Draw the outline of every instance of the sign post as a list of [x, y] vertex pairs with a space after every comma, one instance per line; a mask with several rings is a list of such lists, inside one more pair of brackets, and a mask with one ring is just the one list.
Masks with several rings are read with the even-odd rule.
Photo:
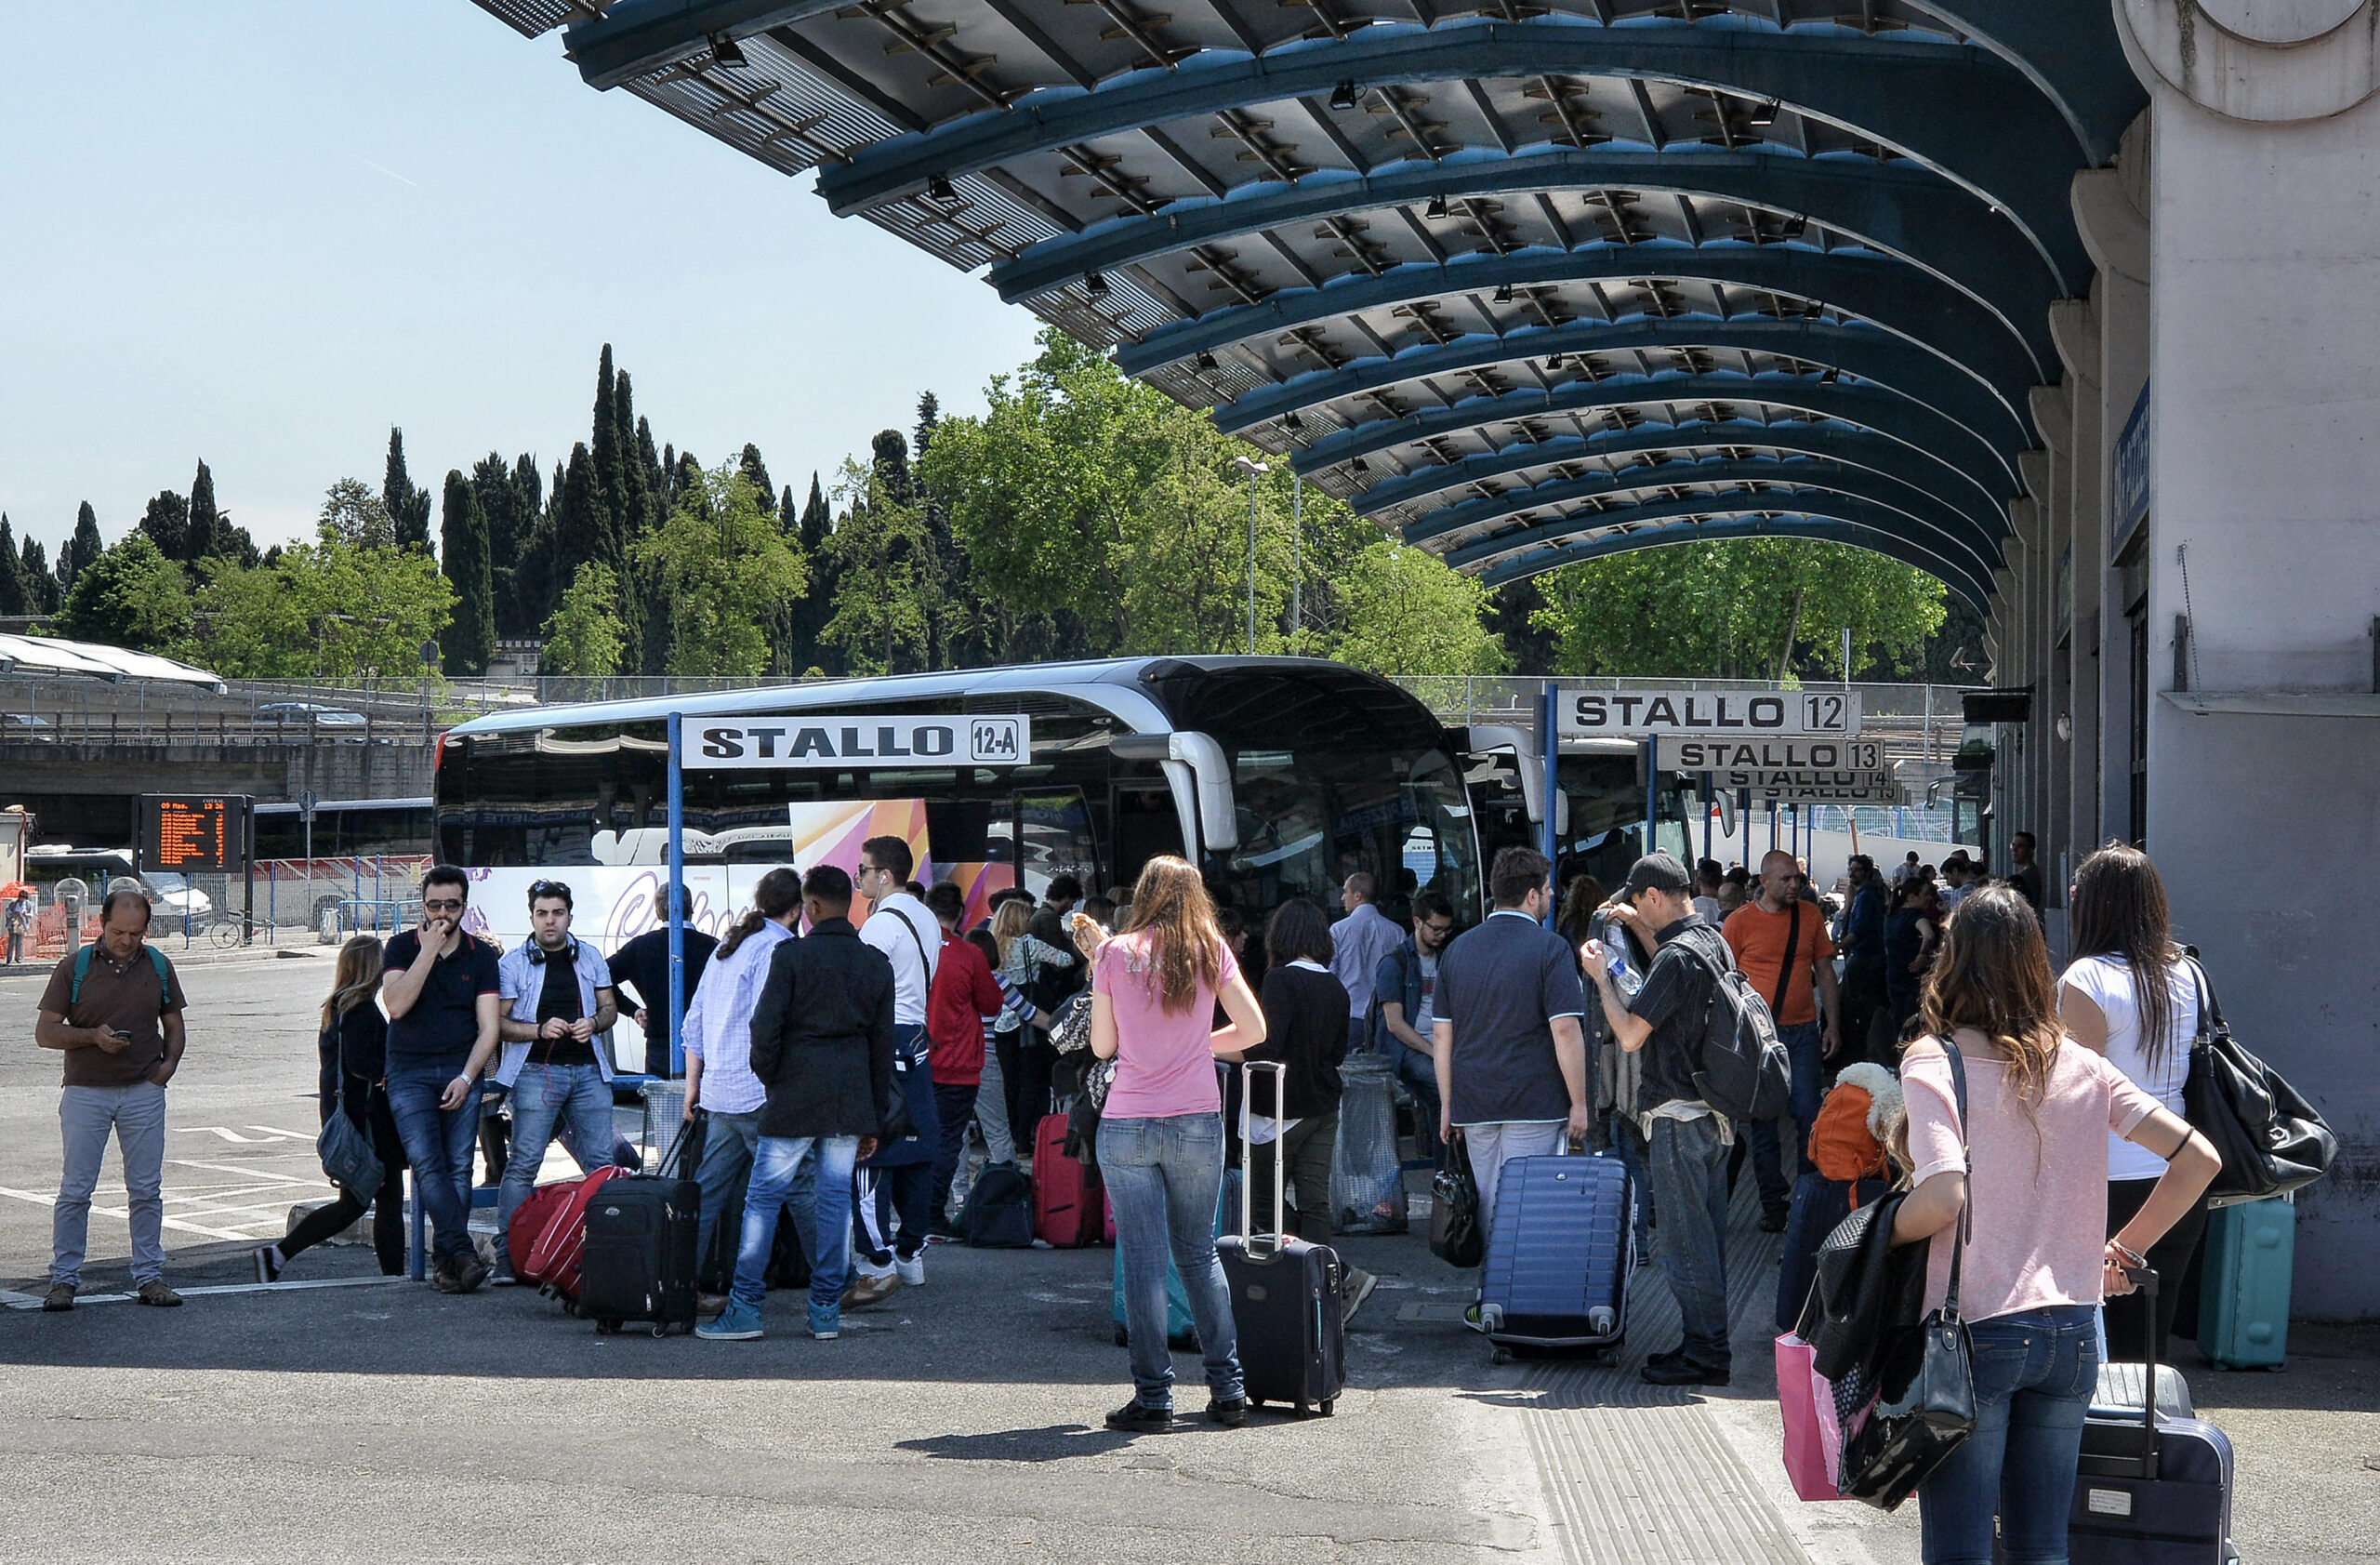
[[[683, 783], [682, 713], [673, 710], [668, 717], [668, 882], [664, 893], [668, 908], [668, 1077], [681, 1080], [685, 1072], [681, 1027], [684, 1013], [683, 841]], [[646, 1069], [651, 1072], [649, 1038]]]
[[[1555, 801], [1558, 786], [1558, 749], [1556, 738], [1558, 687], [1550, 680], [1541, 686], [1539, 716], [1540, 749], [1544, 782], [1541, 796], [1540, 850], [1551, 867], [1556, 865], [1558, 843]], [[1552, 928], [1559, 907], [1548, 908], [1545, 924]], [[1555, 899], [1558, 905], [1560, 887], [1555, 885]]]

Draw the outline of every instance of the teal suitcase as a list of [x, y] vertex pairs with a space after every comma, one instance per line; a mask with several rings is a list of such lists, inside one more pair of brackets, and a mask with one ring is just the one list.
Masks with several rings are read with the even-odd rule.
[[2219, 1208], [2210, 1213], [2203, 1243], [2202, 1293], [2198, 1346], [2209, 1361], [2225, 1369], [2281, 1367], [2285, 1357], [2294, 1257], [2294, 1207], [2290, 1199], [2278, 1198]]

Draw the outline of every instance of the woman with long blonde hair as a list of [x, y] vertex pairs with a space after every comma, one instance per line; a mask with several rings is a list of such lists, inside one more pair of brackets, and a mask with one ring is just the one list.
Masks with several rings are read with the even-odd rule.
[[[377, 1001], [383, 975], [383, 947], [377, 937], [363, 934], [350, 938], [338, 952], [332, 988], [318, 1015], [320, 1119], [324, 1122], [341, 1109], [370, 1138], [383, 1169], [383, 1182], [372, 1200], [374, 1246], [383, 1276], [397, 1276], [404, 1269], [406, 1248], [403, 1217], [405, 1160], [385, 1090], [387, 1022]], [[364, 1214], [365, 1202], [343, 1188], [336, 1200], [294, 1224], [280, 1241], [256, 1248], [253, 1254], [258, 1282], [274, 1281], [290, 1257], [345, 1230]]]
[[[1971, 1328], [1977, 1429], [1919, 1489], [1925, 1565], [1988, 1565], [1996, 1539], [2011, 1565], [2063, 1560], [2082, 1426], [2096, 1377], [2096, 1306], [2133, 1289], [2125, 1274], [2195, 1203], [2220, 1164], [2210, 1143], [2106, 1059], [2064, 1035], [2042, 930], [2017, 890], [2001, 883], [1969, 894], [1953, 911], [1919, 1001], [1926, 1033], [1908, 1046], [1902, 1066], [1911, 1188], [1895, 1216], [1894, 1242], [1929, 1241], [1926, 1308], [1944, 1305], [1953, 1249], [1963, 1244], [1957, 1309]], [[2109, 1134], [2169, 1160], [2153, 1190], [2111, 1239], [2106, 1234]], [[1964, 1123], [1957, 1104], [1952, 1050], [1966, 1080]]]
[[[1117, 1063], [1100, 1124], [1097, 1159], [1114, 1211], [1122, 1267], [1134, 1397], [1105, 1418], [1108, 1426], [1128, 1432], [1161, 1431], [1172, 1426], [1172, 1366], [1167, 1340], [1166, 1271], [1169, 1256], [1181, 1273], [1201, 1346], [1212, 1421], [1230, 1426], [1243, 1422], [1246, 1405], [1228, 1290], [1214, 1242], [1214, 1217], [1222, 1186], [1224, 1147], [1215, 1056], [1232, 1056], [1265, 1041], [1266, 1020], [1217, 923], [1213, 904], [1196, 869], [1181, 858], [1162, 855], [1147, 862], [1133, 892], [1126, 929], [1099, 947], [1092, 974], [1091, 1053]], [[1211, 1027], [1219, 1001], [1230, 1025]]]

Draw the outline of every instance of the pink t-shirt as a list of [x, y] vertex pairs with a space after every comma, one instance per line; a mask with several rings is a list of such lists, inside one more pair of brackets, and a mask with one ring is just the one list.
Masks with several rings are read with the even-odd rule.
[[[1118, 1039], [1117, 1069], [1103, 1111], [1106, 1117], [1163, 1118], [1221, 1111], [1215, 1058], [1210, 1045], [1216, 1002], [1216, 991], [1201, 982], [1188, 1007], [1176, 1014], [1161, 1008], [1146, 932], [1117, 937], [1104, 945], [1092, 974], [1093, 989], [1111, 1001]], [[1236, 960], [1226, 946], [1221, 952], [1220, 979], [1225, 986], [1239, 974]]]
[[[2098, 1304], [2106, 1233], [2109, 1132], [2124, 1136], [2160, 1105], [2102, 1055], [2064, 1040], [2052, 1064], [2043, 1098], [2030, 1116], [2007, 1083], [2004, 1061], [1965, 1054], [1970, 1116], [1967, 1153], [1962, 1154], [1949, 1062], [1936, 1040], [1912, 1044], [1901, 1068], [1915, 1181], [1967, 1167], [1972, 1229], [1962, 1269], [1961, 1312], [1972, 1321], [2049, 1306]], [[1928, 1310], [1941, 1303], [1959, 1226], [1955, 1223], [1934, 1237], [1925, 1292]]]

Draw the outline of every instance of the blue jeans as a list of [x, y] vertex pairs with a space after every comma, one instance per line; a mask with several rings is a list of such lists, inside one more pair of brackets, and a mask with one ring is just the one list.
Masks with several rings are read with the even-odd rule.
[[934, 1087], [940, 1139], [931, 1169], [930, 1223], [938, 1227], [949, 1222], [948, 1205], [956, 1173], [962, 1156], [970, 1120], [975, 1110], [979, 1091], [979, 1084], [949, 1085], [938, 1083]]
[[695, 1174], [700, 1189], [697, 1249], [697, 1265], [707, 1267], [713, 1235], [734, 1183], [750, 1169], [758, 1143], [760, 1109], [733, 1113], [707, 1112], [703, 1156]]
[[1997, 1514], [2004, 1565], [2064, 1565], [2068, 1558], [2068, 1524], [2087, 1406], [2096, 1381], [2098, 1362], [2093, 1307], [2072, 1304], [2041, 1308], [1971, 1323], [1977, 1429], [1919, 1491], [1924, 1565], [1990, 1565]]
[[1683, 1320], [1685, 1354], [1698, 1364], [1723, 1370], [1731, 1366], [1724, 1245], [1727, 1224], [1726, 1150], [1715, 1118], [1708, 1115], [1693, 1120], [1653, 1120], [1647, 1158], [1651, 1185], [1659, 1215], [1658, 1229], [1661, 1262]]
[[499, 1232], [508, 1232], [510, 1216], [534, 1189], [542, 1162], [559, 1127], [567, 1148], [585, 1170], [609, 1163], [615, 1138], [611, 1088], [596, 1066], [548, 1066], [523, 1065], [511, 1087], [512, 1131], [499, 1199]]
[[[1824, 1068], [1822, 1025], [1817, 1020], [1776, 1028], [1789, 1055], [1791, 1066], [1790, 1112], [1797, 1129], [1797, 1155], [1806, 1151], [1807, 1140], [1820, 1107]], [[1745, 1126], [1755, 1179], [1764, 1209], [1774, 1212], [1789, 1204], [1793, 1170], [1785, 1168], [1775, 1121], [1760, 1121]]]
[[1167, 1262], [1170, 1255], [1180, 1274], [1202, 1349], [1206, 1380], [1212, 1397], [1228, 1401], [1244, 1396], [1229, 1290], [1215, 1246], [1214, 1221], [1223, 1178], [1223, 1139], [1220, 1114], [1195, 1114], [1163, 1119], [1103, 1118], [1098, 1136], [1098, 1162], [1116, 1217], [1118, 1251], [1123, 1266], [1128, 1333], [1136, 1402], [1157, 1410], [1171, 1408], [1173, 1373], [1167, 1334]]
[[442, 1262], [472, 1255], [473, 1248], [469, 1232], [473, 1160], [479, 1127], [480, 1083], [474, 1081], [459, 1107], [450, 1111], [440, 1108], [439, 1098], [458, 1071], [435, 1068], [392, 1071], [386, 1080], [390, 1108], [414, 1174], [414, 1197], [433, 1227], [433, 1254]]
[[1441, 1168], [1446, 1164], [1446, 1153], [1437, 1134], [1442, 1107], [1432, 1056], [1405, 1044], [1402, 1041], [1391, 1039], [1395, 1076], [1407, 1085], [1414, 1099], [1415, 1139], [1417, 1154], [1433, 1158]]
[[1614, 1150], [1629, 1174], [1633, 1200], [1633, 1229], [1638, 1253], [1647, 1259], [1651, 1258], [1655, 1207], [1646, 1166], [1647, 1146], [1633, 1116], [1615, 1111], [1608, 1118], [1610, 1137]]
[[813, 1200], [808, 1204], [813, 1240], [810, 1303], [813, 1311], [838, 1310], [847, 1274], [853, 1170], [857, 1160], [857, 1136], [788, 1137], [759, 1137], [744, 1209], [742, 1234], [733, 1288], [733, 1299], [757, 1308], [765, 1294], [764, 1280], [780, 1213], [795, 1191], [797, 1176], [814, 1151], [817, 1162]]

